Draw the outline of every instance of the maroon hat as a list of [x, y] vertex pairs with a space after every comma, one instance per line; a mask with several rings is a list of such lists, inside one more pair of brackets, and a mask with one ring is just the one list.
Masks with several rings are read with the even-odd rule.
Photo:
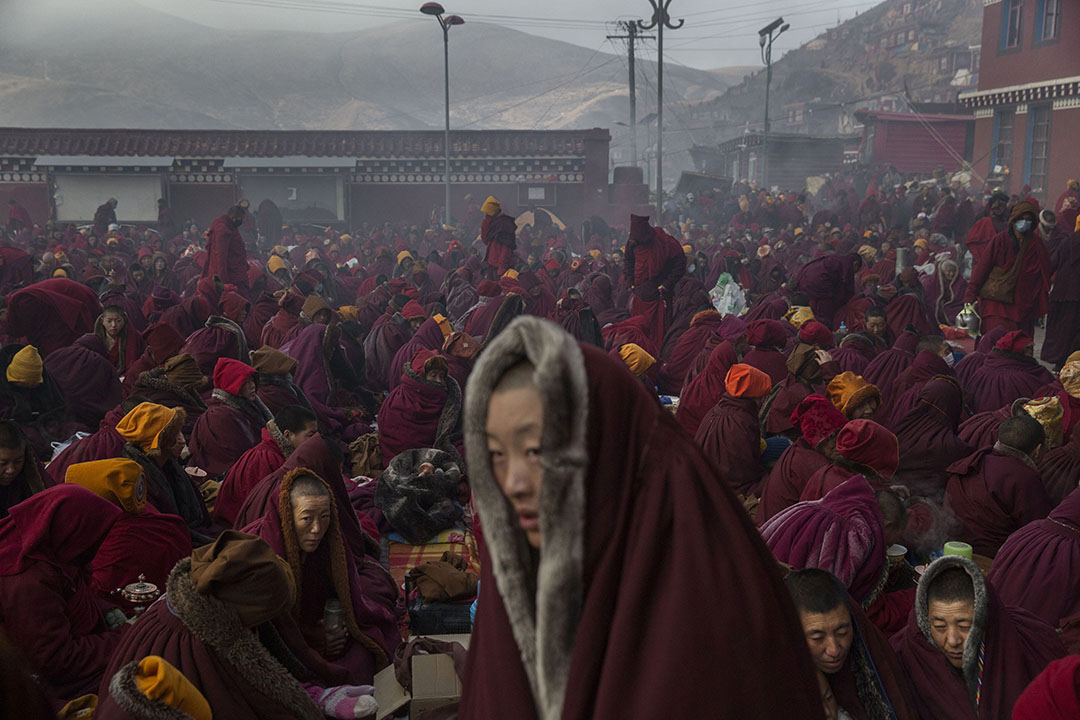
[[822, 323], [816, 320], [810, 320], [802, 325], [800, 329], [799, 336], [799, 341], [826, 349], [834, 347], [835, 339], [832, 331]]
[[835, 408], [831, 402], [823, 395], [814, 393], [803, 399], [792, 414], [791, 419], [792, 424], [799, 427], [803, 436], [812, 447], [816, 446], [831, 434], [843, 428], [848, 422], [847, 418]]
[[142, 336], [150, 350], [155, 361], [160, 365], [178, 353], [185, 344], [185, 339], [171, 326], [161, 321], [150, 325], [143, 331]]
[[1033, 343], [1033, 339], [1021, 330], [1007, 332], [994, 346], [999, 350], [1018, 354], [1023, 352], [1027, 347]]

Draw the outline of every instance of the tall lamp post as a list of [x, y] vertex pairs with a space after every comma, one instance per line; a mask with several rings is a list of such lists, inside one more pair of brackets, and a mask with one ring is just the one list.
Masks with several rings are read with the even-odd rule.
[[655, 222], [657, 226], [662, 226], [663, 196], [663, 47], [664, 29], [677, 30], [683, 26], [684, 20], [680, 19], [677, 23], [672, 23], [668, 10], [672, 0], [648, 0], [654, 11], [649, 24], [639, 19], [638, 24], [639, 29], [646, 30], [656, 29], [658, 41], [657, 60], [657, 129], [656, 158], [657, 170], [656, 175], [657, 187], [656, 210], [657, 215]]
[[445, 11], [442, 5], [436, 2], [427, 2], [421, 6], [420, 13], [436, 17], [442, 30], [444, 42], [444, 78], [445, 100], [445, 136], [444, 140], [445, 152], [445, 164], [444, 169], [445, 191], [444, 225], [449, 226], [451, 221], [450, 129], [449, 61], [448, 52], [449, 27], [456, 25], [462, 25], [465, 21], [460, 16], [454, 15], [444, 16]]
[[762, 53], [762, 58], [767, 68], [765, 106], [764, 129], [762, 147], [762, 186], [768, 191], [769, 187], [768, 180], [768, 141], [770, 128], [769, 107], [769, 100], [772, 75], [771, 65], [773, 41], [789, 29], [790, 25], [784, 23], [782, 16], [759, 31], [759, 43]]

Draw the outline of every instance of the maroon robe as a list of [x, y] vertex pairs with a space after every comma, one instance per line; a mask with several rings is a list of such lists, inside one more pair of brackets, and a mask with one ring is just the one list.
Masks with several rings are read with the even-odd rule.
[[201, 274], [203, 278], [218, 276], [223, 283], [235, 285], [240, 294], [246, 297], [250, 294], [247, 273], [248, 269], [247, 254], [243, 238], [227, 214], [214, 219], [207, 232], [207, 259]]
[[943, 379], [934, 379], [927, 383], [919, 393], [916, 404], [894, 427], [899, 447], [900, 462], [895, 478], [895, 483], [907, 486], [911, 494], [939, 499], [943, 497], [948, 475], [946, 469], [954, 463], [970, 455], [975, 449], [958, 438], [957, 431], [963, 408], [962, 395], [956, 383]]
[[1038, 468], [1043, 484], [1052, 503], [1058, 505], [1077, 488], [1080, 477], [1080, 424], [1076, 424], [1067, 437], [1067, 441], [1061, 446], [1044, 453], [1037, 462]]
[[0, 520], [0, 622], [12, 643], [24, 653], [45, 689], [58, 699], [68, 700], [94, 691], [124, 630], [109, 631], [86, 577], [86, 568], [122, 511], [112, 503], [77, 485], [61, 485], [36, 495], [12, 508], [8, 517]]
[[687, 372], [695, 357], [711, 334], [715, 334], [723, 319], [719, 313], [704, 313], [692, 320], [689, 328], [681, 335], [671, 351], [669, 358], [663, 364], [657, 377], [658, 390], [663, 394], [678, 395], [685, 381]]
[[454, 380], [448, 376], [443, 383], [436, 384], [423, 378], [423, 362], [418, 362], [414, 358], [413, 365], [404, 367], [400, 384], [388, 394], [378, 412], [379, 439], [383, 458], [386, 463], [399, 454], [408, 450], [444, 446], [438, 449], [450, 450], [444, 445], [449, 439], [449, 434], [456, 430], [459, 421], [452, 416], [460, 416], [460, 392]]
[[761, 450], [760, 426], [757, 415], [759, 399], [734, 397], [725, 392], [710, 411], [705, 414], [695, 435], [695, 441], [701, 448], [706, 457], [720, 470], [720, 474], [735, 493], [747, 496], [759, 492], [759, 483], [764, 470], [760, 462]]
[[704, 370], [696, 375], [682, 393], [679, 406], [676, 411], [675, 418], [691, 437], [696, 435], [702, 420], [712, 407], [716, 404], [726, 391], [725, 380], [727, 372], [738, 360], [737, 354], [733, 346], [728, 341], [721, 341], [710, 353]]
[[862, 376], [868, 382], [880, 388], [884, 387], [893, 379], [913, 364], [915, 357], [914, 350], [919, 338], [916, 334], [906, 332], [897, 339], [892, 348], [881, 353], [874, 357], [866, 367]]
[[[945, 556], [929, 567], [920, 582], [915, 605], [909, 617], [907, 626], [891, 640], [901, 665], [911, 682], [917, 707], [922, 718], [938, 720], [1011, 720], [1013, 707], [1021, 692], [1049, 662], [1064, 655], [1064, 647], [1052, 628], [1023, 610], [1006, 606], [973, 562], [957, 556]], [[965, 666], [962, 674], [955, 669], [930, 638], [930, 626], [927, 614], [927, 585], [936, 574], [952, 567], [963, 567], [971, 576], [976, 589], [975, 624], [970, 631], [965, 649]], [[975, 690], [981, 685], [978, 709], [974, 705]], [[981, 673], [978, 668], [980, 646], [984, 651]]]
[[[587, 402], [588, 421], [552, 435], [580, 437], [582, 466], [565, 474], [545, 476], [582, 500], [541, 509], [553, 525], [564, 525], [579, 538], [577, 564], [552, 568], [562, 581], [557, 588], [541, 583], [535, 594], [541, 629], [553, 623], [542, 639], [516, 634], [510, 620], [532, 614], [517, 604], [529, 574], [527, 545], [492, 475], [480, 418], [470, 416], [468, 425], [480, 431], [469, 436], [470, 479], [485, 531], [478, 611], [463, 683], [460, 720], [503, 718], [534, 720], [541, 717], [523, 657], [533, 657], [533, 645], [556, 645], [559, 661], [541, 672], [566, 678], [564, 699], [546, 714], [569, 719], [611, 720], [632, 717], [700, 717], [719, 714], [743, 718], [819, 718], [820, 706], [807, 653], [789, 640], [800, 637], [800, 627], [775, 565], [738, 502], [717, 471], [644, 387], [601, 350], [578, 345], [555, 327], [562, 348], [538, 338], [529, 323], [519, 321], [482, 354], [473, 378], [498, 378], [494, 363], [506, 368], [518, 360], [527, 337], [544, 346], [544, 373], [545, 413], [557, 402], [574, 405], [560, 417], [581, 418]], [[726, 601], [686, 633], [678, 629], [687, 586], [708, 597], [726, 596]], [[486, 409], [492, 385], [472, 380], [469, 403]], [[766, 666], [787, 680], [778, 685], [761, 674], [735, 674], [737, 664], [749, 667]], [[715, 563], [715, 547], [725, 547], [724, 562]], [[727, 594], [724, 589], [737, 582], [744, 592]], [[656, 659], [643, 674], [641, 658]], [[527, 355], [536, 364], [541, 353], [535, 348]], [[495, 565], [507, 568], [496, 579]], [[714, 692], [697, 692], [707, 684]]]
[[[223, 476], [244, 453], [257, 444], [263, 424], [259, 422], [252, 413], [242, 411], [216, 396], [211, 399], [206, 410], [196, 423], [190, 438], [191, 464], [206, 471], [211, 478]], [[235, 396], [231, 396], [230, 400], [244, 402]]]
[[998, 431], [1005, 420], [1014, 415], [1012, 407], [1007, 406], [997, 410], [984, 412], [975, 414], [960, 424], [958, 428], [958, 436], [961, 441], [973, 448], [978, 449], [992, 447], [997, 440]]
[[[394, 372], [393, 361], [399, 349], [408, 342], [412, 334], [409, 324], [401, 315], [388, 309], [387, 313], [391, 314], [387, 321], [372, 328], [364, 342], [364, 351], [366, 362], [366, 387], [376, 391], [384, 391], [390, 388], [391, 376]], [[396, 372], [400, 373], [400, 367]]]
[[992, 411], [1010, 404], [1018, 398], [1032, 398], [1036, 390], [1054, 381], [1053, 375], [1033, 358], [995, 349], [987, 357], [966, 388], [972, 396], [972, 411], [977, 412]]
[[794, 277], [792, 285], [796, 290], [806, 293], [810, 299], [815, 318], [833, 330], [839, 323], [834, 323], [834, 319], [851, 299], [854, 293], [854, 264], [850, 257], [837, 254], [830, 254], [806, 263]]
[[116, 372], [107, 355], [104, 344], [100, 338], [92, 334], [85, 334], [69, 347], [58, 350], [44, 360], [45, 370], [57, 384], [64, 395], [68, 417], [88, 428], [96, 428], [106, 413], [122, 400], [122, 387]]
[[662, 229], [649, 226], [648, 219], [632, 215], [630, 235], [626, 248], [624, 274], [633, 291], [631, 314], [645, 318], [648, 335], [654, 347], [661, 348], [667, 327], [667, 311], [665, 298], [661, 297], [661, 286], [670, 292], [685, 273], [685, 256], [678, 241]]
[[214, 508], [214, 517], [233, 527], [237, 515], [251, 489], [266, 477], [270, 475], [284, 464], [286, 457], [280, 445], [267, 428], [261, 430], [261, 442], [243, 454], [230, 468], [222, 481]]
[[1020, 329], [1031, 335], [1034, 331], [1035, 320], [1047, 312], [1051, 273], [1048, 251], [1038, 232], [1031, 232], [1015, 288], [1013, 303], [1007, 303], [981, 298], [979, 294], [995, 266], [1008, 270], [1018, 256], [1018, 247], [1011, 228], [998, 234], [990, 241], [981, 257], [977, 258], [964, 297], [965, 304], [978, 300], [984, 332], [997, 325], [1005, 325], [1009, 330]]
[[394, 357], [391, 368], [397, 368], [397, 373], [391, 373], [389, 389], [392, 390], [400, 384], [404, 366], [412, 361], [419, 350], [430, 350], [437, 351], [441, 349], [444, 339], [441, 328], [435, 318], [428, 318], [408, 341], [398, 351]]
[[1059, 627], [1061, 621], [1080, 612], [1080, 490], [1074, 489], [1068, 497], [1045, 518], [1031, 522], [1009, 536], [994, 559], [993, 567], [988, 578], [998, 590], [1003, 601], [1010, 606], [1022, 608], [1052, 627]]
[[804, 437], [799, 437], [782, 455], [762, 484], [760, 501], [754, 520], [760, 525], [788, 507], [798, 502], [807, 481], [819, 470], [830, 462], [825, 456], [809, 445]]
[[123, 456], [125, 441], [114, 428], [126, 414], [122, 407], [117, 406], [106, 414], [101, 422], [97, 431], [87, 437], [72, 443], [50, 461], [47, 471], [54, 484], [61, 484], [65, 482], [67, 467], [73, 464], [103, 459], [118, 458]]
[[13, 337], [26, 337], [39, 351], [43, 358], [55, 351], [71, 344], [82, 335], [93, 331], [95, 320], [101, 313], [101, 308], [97, 295], [89, 287], [68, 279], [59, 278], [41, 281], [13, 293], [7, 298], [7, 333]]
[[935, 377], [952, 377], [953, 371], [941, 356], [929, 351], [922, 351], [916, 357], [912, 365], [895, 378], [883, 389], [881, 406], [875, 416], [886, 427], [892, 428], [917, 404], [920, 393], [927, 383]]
[[985, 447], [948, 467], [949, 478], [946, 488], [946, 505], [964, 526], [959, 539], [971, 544], [975, 553], [992, 558], [1011, 533], [1030, 522], [1046, 517], [1053, 507], [1047, 495], [1035, 466], [1026, 455], [999, 442], [992, 447]]

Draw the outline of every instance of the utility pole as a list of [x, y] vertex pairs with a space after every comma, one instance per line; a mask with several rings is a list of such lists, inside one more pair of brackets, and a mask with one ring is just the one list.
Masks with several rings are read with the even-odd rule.
[[663, 153], [662, 149], [663, 139], [663, 40], [665, 27], [672, 30], [677, 30], [683, 26], [684, 20], [680, 19], [677, 24], [672, 24], [668, 9], [672, 0], [648, 0], [654, 12], [648, 25], [643, 20], [636, 21], [639, 29], [646, 30], [657, 29], [658, 52], [657, 57], [657, 109], [656, 178], [657, 182], [656, 215], [655, 222], [657, 226], [662, 225], [663, 199]]
[[784, 23], [782, 16], [759, 31], [759, 44], [762, 51], [763, 61], [767, 67], [764, 127], [762, 145], [762, 187], [767, 191], [769, 190], [768, 175], [768, 141], [770, 129], [769, 107], [770, 91], [772, 76], [772, 49], [774, 40], [789, 29], [790, 25]]
[[653, 36], [643, 36], [638, 34], [638, 24], [632, 21], [619, 21], [618, 26], [625, 31], [627, 35], [610, 35], [606, 38], [610, 40], [623, 39], [628, 41], [629, 93], [630, 115], [631, 149], [631, 165], [638, 166], [636, 94], [635, 51], [635, 40], [640, 39], [654, 39]]

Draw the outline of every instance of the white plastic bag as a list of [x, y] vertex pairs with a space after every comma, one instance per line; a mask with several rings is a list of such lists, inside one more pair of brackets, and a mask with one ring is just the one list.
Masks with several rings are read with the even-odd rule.
[[712, 305], [722, 315], [730, 315], [740, 316], [746, 309], [746, 303], [745, 294], [739, 285], [735, 282], [730, 274], [725, 272], [720, 275], [716, 285], [709, 293]]

